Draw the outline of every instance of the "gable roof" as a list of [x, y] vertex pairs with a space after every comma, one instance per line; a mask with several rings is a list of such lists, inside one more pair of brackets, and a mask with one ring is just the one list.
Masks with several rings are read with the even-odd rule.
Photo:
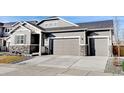
[[[19, 22], [14, 25], [22, 25], [22, 26], [26, 23], [32, 26], [37, 28], [38, 29], [43, 31], [41, 32], [52, 32], [50, 31], [54, 32], [65, 31], [69, 31], [73, 30], [71, 31], [82, 30], [90, 30], [94, 29], [92, 30], [97, 29], [95, 30], [99, 29], [98, 30], [102, 29], [100, 30], [105, 29], [113, 29], [114, 28], [113, 24], [113, 20], [106, 20], [102, 21], [90, 22], [81, 23], [77, 23], [78, 26], [74, 26], [64, 27], [48, 28], [43, 28], [38, 25], [33, 23], [33, 22], [30, 21], [26, 22], [28, 21], [23, 22]], [[17, 28], [19, 26], [15, 26], [15, 28], [13, 27], [11, 31], [9, 32], [11, 32]], [[55, 17], [50, 18], [53, 20], [54, 20]], [[18, 24], [19, 23], [21, 24]]]
[[49, 31], [55, 31], [68, 30], [78, 30], [76, 29], [80, 30], [84, 29], [82, 30], [86, 29], [84, 30], [88, 29], [86, 30], [97, 29], [113, 29], [113, 20], [106, 20], [102, 21], [90, 22], [81, 23], [78, 23], [76, 24], [80, 26], [74, 27], [76, 26], [67, 27], [63, 27], [51, 28], [47, 28], [44, 30]]
[[26, 22], [29, 23], [31, 25], [36, 27], [37, 28], [42, 29], [40, 30], [45, 30], [45, 29], [37, 25], [32, 23], [33, 22]]
[[36, 24], [39, 25], [45, 21], [54, 20], [58, 20], [58, 18], [56, 17], [48, 17], [44, 19], [43, 19], [39, 22]]
[[30, 28], [23, 26], [26, 24], [30, 25], [37, 28], [38, 29], [40, 29], [37, 31], [41, 30], [39, 31], [43, 31], [43, 29], [39, 28], [34, 24], [32, 22], [28, 22], [24, 21], [26, 22], [18, 22], [18, 24], [15, 24], [18, 26], [13, 27], [12, 30], [10, 30], [11, 35], [6, 38], [6, 40], [10, 38], [17, 28], [18, 30], [19, 27], [23, 27], [27, 29], [32, 30]]
[[[39, 22], [37, 21], [21, 21], [17, 22], [13, 22], [13, 24], [11, 24], [12, 22], [9, 23], [13, 26], [14, 26], [21, 22], [28, 22], [33, 24], [37, 24]], [[7, 24], [7, 23], [6, 22], [6, 24]]]
[[44, 19], [37, 23], [37, 25], [39, 25], [45, 21], [56, 20], [61, 20], [65, 22], [73, 25], [74, 26], [79, 26], [77, 24], [73, 23], [62, 18], [57, 16], [53, 16], [49, 17], [46, 17], [48, 18]]
[[41, 31], [45, 30], [44, 29], [40, 27], [39, 27], [33, 23], [32, 22], [28, 22], [24, 21], [26, 22], [19, 22], [16, 24], [15, 25], [10, 32], [12, 34], [18, 27], [22, 26], [30, 30], [32, 30], [30, 28], [23, 26], [26, 24], [30, 25], [40, 30]]
[[0, 27], [3, 27], [4, 24], [0, 22]]
[[[16, 23], [17, 26], [12, 28], [10, 31], [11, 35], [14, 31], [15, 32], [16, 29], [22, 26], [24, 27], [23, 25], [25, 23], [20, 22], [19, 21], [17, 25]], [[26, 29], [29, 29], [27, 28], [25, 27]]]

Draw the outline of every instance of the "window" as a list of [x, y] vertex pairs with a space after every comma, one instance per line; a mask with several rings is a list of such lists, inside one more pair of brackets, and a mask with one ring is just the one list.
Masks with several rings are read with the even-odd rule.
[[9, 33], [9, 28], [8, 31]]
[[49, 24], [45, 24], [45, 27], [49, 26], [47, 25]]
[[49, 22], [51, 23], [46, 23], [45, 22], [44, 27], [49, 27], [47, 28], [51, 27], [49, 28], [53, 27], [57, 27], [58, 23], [57, 25], [57, 22], [51, 22], [53, 23]]
[[9, 29], [5, 29], [5, 32], [9, 32]]
[[5, 32], [7, 32], [7, 29], [5, 29]]
[[54, 23], [54, 26], [57, 26], [57, 23]]
[[16, 35], [15, 38], [15, 44], [25, 44], [26, 42], [26, 36], [24, 35]]

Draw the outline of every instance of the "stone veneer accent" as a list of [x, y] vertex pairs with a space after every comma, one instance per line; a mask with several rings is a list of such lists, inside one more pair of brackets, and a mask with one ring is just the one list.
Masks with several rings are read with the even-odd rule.
[[18, 52], [26, 54], [30, 54], [30, 45], [16, 45], [12, 46], [9, 46], [9, 50], [10, 52], [14, 51], [18, 51]]
[[84, 46], [80, 46], [80, 56], [87, 56], [87, 45], [82, 45]]

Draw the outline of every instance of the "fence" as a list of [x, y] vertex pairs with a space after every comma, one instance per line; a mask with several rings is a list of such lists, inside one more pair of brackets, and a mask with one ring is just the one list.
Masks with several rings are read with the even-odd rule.
[[[114, 56], [117, 56], [118, 54], [118, 46], [117, 45], [113, 45], [113, 52]], [[119, 45], [120, 51], [120, 56], [124, 56], [124, 43], [123, 45]]]

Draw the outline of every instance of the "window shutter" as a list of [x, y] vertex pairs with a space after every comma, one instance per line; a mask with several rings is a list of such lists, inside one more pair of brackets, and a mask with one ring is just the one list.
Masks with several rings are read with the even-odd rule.
[[16, 45], [17, 43], [17, 36], [15, 36], [14, 41]]

